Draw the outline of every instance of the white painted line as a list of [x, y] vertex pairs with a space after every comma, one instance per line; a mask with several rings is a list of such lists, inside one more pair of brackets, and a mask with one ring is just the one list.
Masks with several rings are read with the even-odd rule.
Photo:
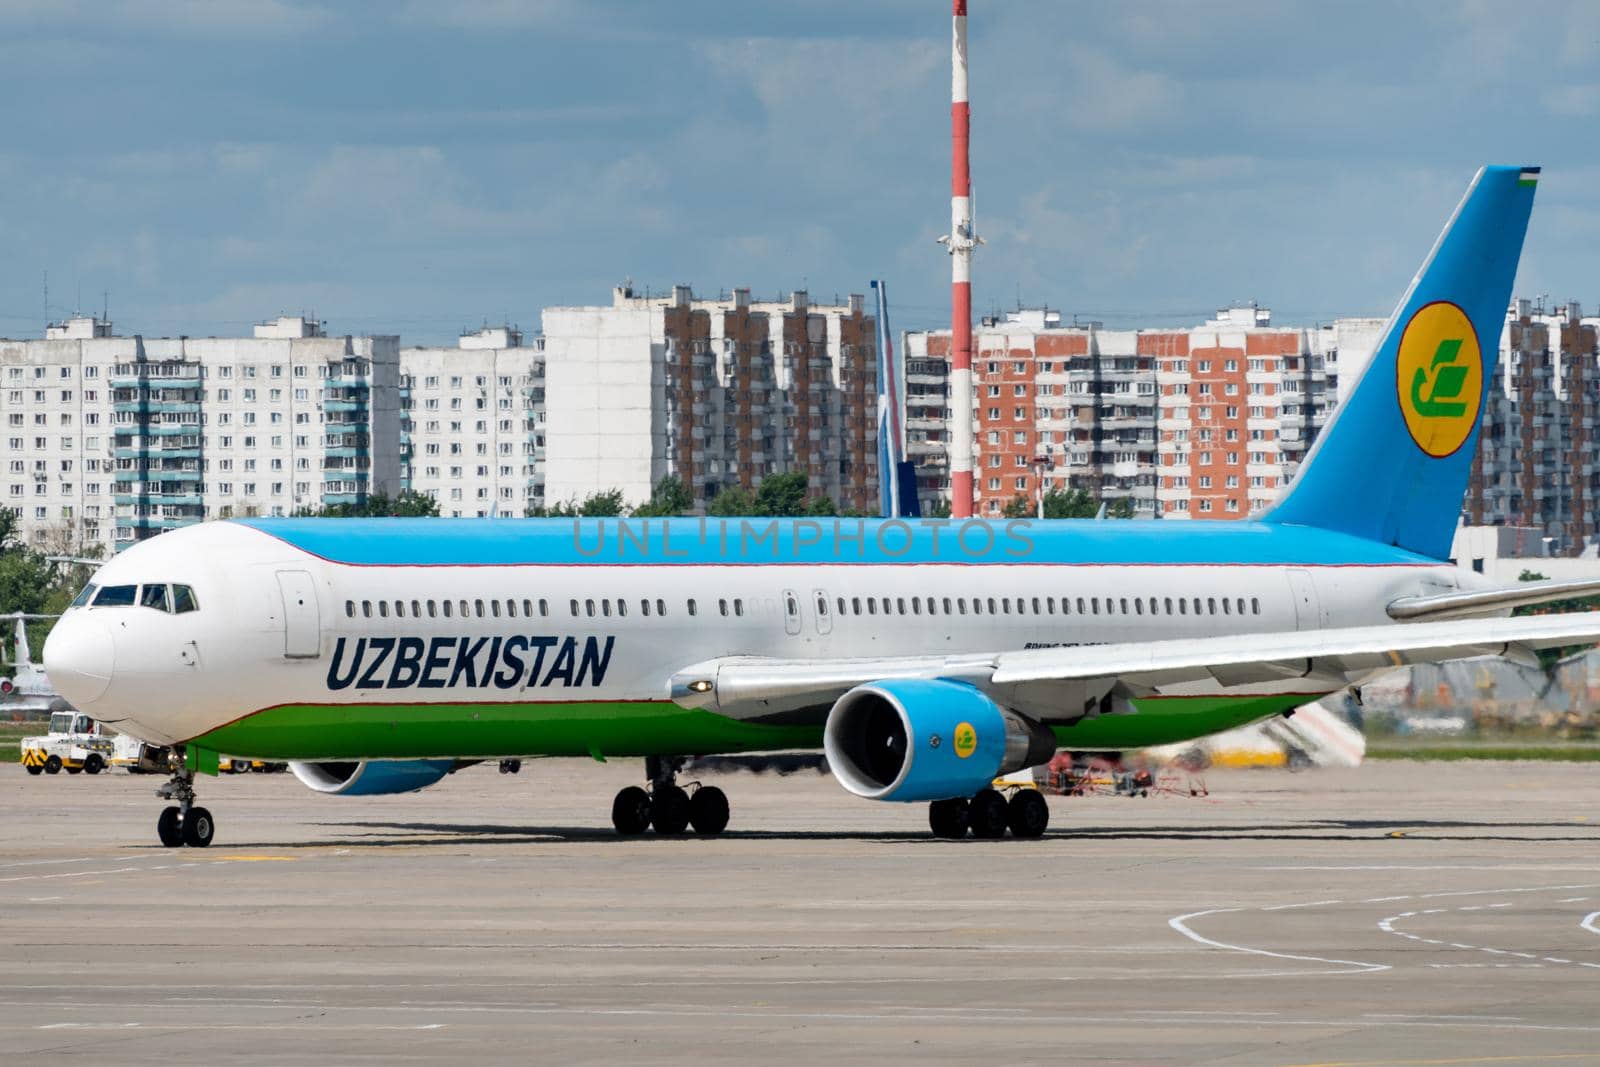
[[1596, 911], [1585, 917], [1580, 923], [1580, 928], [1596, 934], [1600, 936], [1600, 926], [1596, 926], [1600, 921], [1600, 911]]
[[1261, 867], [1257, 869], [1268, 871], [1309, 871], [1313, 872], [1336, 871], [1452, 871], [1459, 870], [1490, 871], [1600, 871], [1600, 866], [1592, 865], [1512, 865], [1490, 866], [1467, 864], [1453, 865], [1286, 865]]
[[1340, 959], [1276, 952], [1259, 948], [1230, 944], [1207, 938], [1195, 932], [1186, 924], [1191, 920], [1217, 914], [1236, 913], [1247, 909], [1239, 908], [1208, 909], [1169, 918], [1169, 926], [1184, 936], [1200, 944], [1225, 950], [1286, 960], [1332, 964], [1355, 969], [1344, 971], [1285, 972], [1276, 976], [1300, 973], [1322, 974], [1327, 973], [1360, 973], [1386, 971], [1392, 968], [1388, 965]]
[[1561, 903], [1572, 903], [1587, 901], [1589, 898], [1585, 896], [1566, 898], [1556, 902]]
[[1262, 908], [1263, 911], [1275, 911], [1340, 904], [1344, 902], [1340, 900], [1324, 900], [1320, 901], [1278, 905]]
[[1361, 901], [1361, 903], [1371, 903], [1390, 902], [1410, 899], [1410, 894], [1400, 894], [1402, 895], [1368, 898]]

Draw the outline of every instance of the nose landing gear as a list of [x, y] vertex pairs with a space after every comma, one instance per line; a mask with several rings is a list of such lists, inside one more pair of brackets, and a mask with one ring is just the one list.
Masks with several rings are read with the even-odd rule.
[[203, 848], [211, 845], [215, 828], [214, 820], [208, 809], [195, 805], [196, 794], [193, 787], [194, 771], [185, 767], [179, 767], [170, 780], [156, 790], [157, 797], [178, 802], [164, 809], [158, 818], [157, 833], [162, 845], [168, 847], [190, 846]]
[[694, 789], [692, 793], [675, 783], [681, 760], [675, 758], [649, 757], [646, 761], [646, 772], [650, 782], [649, 790], [636, 786], [625, 787], [613, 800], [612, 821], [618, 833], [625, 836], [636, 836], [652, 826], [658, 835], [677, 836], [691, 827], [700, 835], [714, 835], [723, 832], [729, 820], [729, 806], [725, 793], [719, 788], [693, 783]]

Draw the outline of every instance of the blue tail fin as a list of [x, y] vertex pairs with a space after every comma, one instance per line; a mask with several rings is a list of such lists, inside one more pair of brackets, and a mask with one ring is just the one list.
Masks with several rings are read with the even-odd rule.
[[1489, 166], [1479, 172], [1389, 322], [1371, 360], [1350, 395], [1317, 440], [1283, 499], [1264, 518], [1267, 522], [1315, 526], [1387, 543], [1443, 560], [1448, 555], [1475, 450], [1486, 391], [1497, 362], [1499, 339], [1531, 210], [1539, 168]]

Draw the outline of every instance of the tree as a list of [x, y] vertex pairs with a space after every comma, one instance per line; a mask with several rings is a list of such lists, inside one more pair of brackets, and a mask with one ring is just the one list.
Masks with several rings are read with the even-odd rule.
[[943, 499], [938, 499], [932, 504], [928, 511], [927, 518], [936, 519], [949, 519], [952, 509], [951, 502]]
[[763, 516], [798, 516], [806, 513], [806, 500], [809, 484], [807, 475], [803, 472], [789, 472], [769, 475], [763, 479], [757, 490], [755, 498], [756, 513]]
[[349, 518], [397, 517], [437, 517], [439, 513], [437, 501], [427, 494], [407, 489], [392, 498], [381, 492], [370, 494], [363, 503], [304, 507], [294, 512], [297, 517]]
[[657, 482], [648, 501], [633, 510], [632, 515], [636, 517], [673, 517], [687, 514], [692, 507], [693, 501], [692, 495], [679, 478], [673, 475], [666, 475]]
[[[1563, 599], [1519, 607], [1513, 610], [1513, 616], [1546, 615], [1600, 610], [1600, 597]], [[1542, 666], [1548, 670], [1561, 660], [1591, 646], [1587, 645], [1575, 645], [1540, 650], [1537, 654]], [[1537, 582], [1549, 580], [1544, 574], [1525, 568], [1519, 575], [1518, 582]]]
[[584, 517], [621, 517], [626, 507], [622, 490], [613, 488], [594, 492], [587, 497], [579, 507], [578, 514]]
[[806, 506], [805, 515], [809, 517], [833, 517], [838, 515], [839, 511], [836, 504], [829, 498], [825, 496], [818, 496], [809, 501]]
[[746, 517], [758, 515], [755, 496], [739, 485], [730, 485], [721, 489], [707, 505], [707, 515], [717, 517]]

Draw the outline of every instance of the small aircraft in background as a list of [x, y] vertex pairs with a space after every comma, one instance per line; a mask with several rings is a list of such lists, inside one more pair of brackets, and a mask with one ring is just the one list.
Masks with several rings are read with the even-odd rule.
[[27, 623], [31, 621], [53, 619], [60, 616], [15, 612], [0, 615], [0, 622], [9, 620], [13, 625], [13, 661], [8, 668], [0, 668], [11, 673], [0, 673], [0, 714], [33, 713], [47, 713], [65, 706], [63, 698], [56, 692], [43, 667], [32, 661], [26, 631]]

